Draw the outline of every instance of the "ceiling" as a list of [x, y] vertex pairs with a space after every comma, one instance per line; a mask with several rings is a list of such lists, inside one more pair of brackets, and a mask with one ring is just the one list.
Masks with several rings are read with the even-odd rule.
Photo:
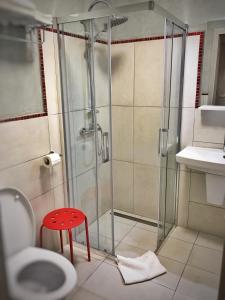
[[[166, 9], [184, 22], [192, 26], [196, 26], [200, 24], [204, 24], [209, 21], [224, 19], [225, 21], [225, 0], [156, 0], [162, 7]], [[93, 1], [87, 0], [32, 0], [36, 5], [39, 10], [45, 13], [57, 16], [67, 15], [79, 12], [84, 12], [88, 10], [88, 6]], [[111, 4], [116, 7], [125, 4], [142, 2], [145, 0], [111, 0]], [[97, 7], [101, 8], [101, 4]]]

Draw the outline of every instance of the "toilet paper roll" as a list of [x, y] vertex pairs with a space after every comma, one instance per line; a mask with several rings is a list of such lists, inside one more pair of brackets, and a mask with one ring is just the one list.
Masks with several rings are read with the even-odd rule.
[[51, 153], [47, 155], [43, 158], [43, 163], [45, 167], [50, 168], [54, 166], [55, 165], [59, 164], [61, 162], [61, 158], [59, 154], [57, 153]]

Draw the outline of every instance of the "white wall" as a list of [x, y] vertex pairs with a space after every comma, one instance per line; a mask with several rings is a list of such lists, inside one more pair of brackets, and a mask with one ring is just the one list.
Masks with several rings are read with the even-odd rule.
[[[60, 132], [60, 111], [58, 101], [58, 97], [56, 85], [55, 60], [53, 38], [52, 33], [47, 32], [45, 42], [43, 45], [47, 100], [48, 110], [48, 116], [37, 118], [9, 122], [0, 124], [0, 135], [1, 139], [0, 156], [0, 188], [11, 186], [20, 189], [28, 198], [33, 208], [36, 220], [37, 243], [38, 241], [39, 231], [42, 220], [46, 213], [55, 208], [64, 206], [64, 186], [63, 167], [62, 163], [54, 167], [53, 171], [47, 169], [42, 166], [42, 162], [43, 156], [47, 154], [52, 150], [61, 153], [62, 152]], [[49, 231], [44, 237], [44, 246], [51, 249], [58, 249], [58, 238], [55, 232]], [[20, 90], [14, 90], [15, 97]]]
[[[225, 131], [225, 124], [223, 120], [213, 113], [207, 115], [199, 110], [195, 108], [195, 99], [197, 72], [199, 41], [199, 36], [188, 37], [185, 67], [184, 90], [183, 116], [182, 121], [182, 149], [186, 146], [191, 145], [203, 147], [222, 148]], [[187, 169], [184, 165], [180, 165], [180, 172], [179, 194], [178, 217], [178, 225], [187, 226], [193, 229], [217, 235], [223, 236], [225, 232], [225, 223], [224, 219], [225, 211], [225, 206], [221, 207], [210, 205], [206, 202], [206, 195], [205, 174]]]

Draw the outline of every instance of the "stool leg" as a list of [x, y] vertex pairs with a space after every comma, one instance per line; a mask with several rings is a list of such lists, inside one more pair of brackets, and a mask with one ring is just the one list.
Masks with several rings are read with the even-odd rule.
[[42, 224], [40, 228], [40, 247], [42, 248], [43, 241], [42, 240], [43, 231], [44, 225]]
[[58, 231], [60, 232], [60, 241], [61, 249], [61, 253], [64, 253], [63, 248], [63, 241], [62, 234], [62, 230]]
[[89, 235], [88, 228], [88, 224], [87, 217], [85, 217], [85, 223], [86, 237], [87, 248], [88, 256], [88, 261], [91, 261], [90, 250]]
[[72, 238], [72, 234], [71, 229], [68, 229], [69, 238], [70, 250], [71, 263], [73, 264], [74, 263], [73, 258], [73, 249]]

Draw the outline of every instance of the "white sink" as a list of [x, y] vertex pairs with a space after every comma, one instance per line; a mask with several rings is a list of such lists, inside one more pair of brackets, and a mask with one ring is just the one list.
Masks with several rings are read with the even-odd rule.
[[192, 147], [190, 146], [183, 149], [183, 150], [176, 154], [176, 161], [179, 163], [187, 165], [190, 169], [198, 170], [204, 172], [224, 176], [225, 174], [225, 152], [221, 149], [206, 148], [196, 147]]

